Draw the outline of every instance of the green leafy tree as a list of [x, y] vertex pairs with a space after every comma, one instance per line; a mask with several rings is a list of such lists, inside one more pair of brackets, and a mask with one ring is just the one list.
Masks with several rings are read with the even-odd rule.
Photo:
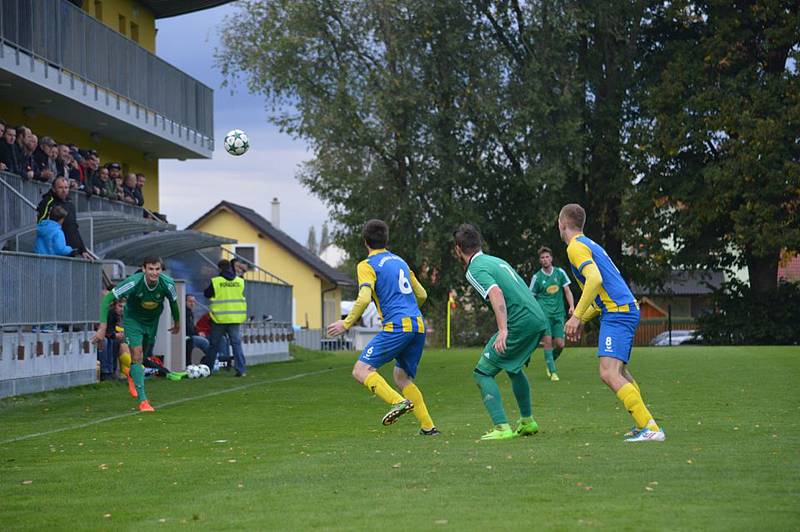
[[674, 264], [719, 268], [747, 267], [753, 294], [775, 291], [781, 250], [796, 251], [800, 248], [800, 91], [797, 64], [800, 41], [800, 4], [794, 1], [758, 1], [735, 3], [720, 0], [702, 2], [686, 1], [659, 3], [649, 15], [653, 22], [644, 39], [647, 44], [646, 66], [639, 91], [640, 115], [633, 130], [631, 158], [641, 178], [636, 191], [633, 216], [645, 230], [641, 234], [643, 246], [655, 249], [666, 240], [673, 248], [661, 248], [661, 255]]

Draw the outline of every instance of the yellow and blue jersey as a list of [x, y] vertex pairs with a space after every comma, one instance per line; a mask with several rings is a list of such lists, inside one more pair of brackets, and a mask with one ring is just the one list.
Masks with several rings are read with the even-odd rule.
[[589, 264], [595, 264], [602, 276], [602, 286], [594, 302], [604, 315], [608, 312], [627, 312], [638, 310], [637, 302], [618, 269], [602, 247], [581, 233], [572, 238], [567, 247], [567, 251], [572, 271], [581, 289], [583, 289], [586, 279], [581, 272]]
[[372, 289], [372, 297], [382, 321], [383, 330], [389, 332], [410, 332], [425, 333], [425, 327], [415, 294], [424, 291], [411, 270], [402, 258], [384, 249], [372, 251], [366, 259], [360, 262], [357, 268], [359, 287], [368, 286]]

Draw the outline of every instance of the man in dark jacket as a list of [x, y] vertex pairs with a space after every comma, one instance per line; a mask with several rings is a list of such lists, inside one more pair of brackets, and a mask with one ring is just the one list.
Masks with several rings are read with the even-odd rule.
[[62, 226], [67, 244], [73, 248], [77, 249], [82, 257], [88, 260], [92, 260], [92, 256], [87, 250], [81, 238], [77, 221], [75, 207], [69, 197], [69, 184], [67, 179], [60, 177], [55, 179], [50, 190], [43, 195], [37, 209], [37, 222], [44, 220], [49, 219], [52, 212], [52, 208], [56, 206], [62, 207], [67, 213], [67, 215]]

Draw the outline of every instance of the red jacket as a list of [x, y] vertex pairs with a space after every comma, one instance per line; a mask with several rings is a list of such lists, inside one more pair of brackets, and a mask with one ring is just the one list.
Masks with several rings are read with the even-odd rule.
[[210, 338], [211, 334], [211, 322], [209, 313], [206, 313], [198, 320], [195, 326], [198, 333]]

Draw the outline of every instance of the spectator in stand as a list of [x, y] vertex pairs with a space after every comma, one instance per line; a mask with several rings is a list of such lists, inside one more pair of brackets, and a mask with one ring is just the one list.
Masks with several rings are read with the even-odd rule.
[[114, 301], [110, 306], [108, 315], [104, 349], [98, 349], [97, 355], [100, 362], [101, 368], [100, 381], [112, 380], [117, 358], [119, 355], [120, 344], [124, 341], [124, 334], [121, 327], [124, 302], [120, 301]]
[[92, 182], [92, 193], [109, 199], [116, 199], [116, 192], [114, 188], [114, 182], [110, 179], [108, 167], [101, 167], [97, 172]]
[[90, 186], [91, 180], [89, 163], [87, 154], [76, 147], [72, 147], [71, 152], [74, 162], [75, 162], [70, 171], [70, 179], [75, 181], [75, 188], [84, 191], [88, 194], [91, 194], [91, 188]]
[[11, 154], [10, 158], [12, 163], [9, 167], [9, 171], [26, 178], [25, 165], [25, 138], [31, 133], [30, 129], [23, 125], [19, 125], [15, 130], [16, 134], [14, 143], [11, 146]]
[[42, 137], [42, 138], [33, 154], [35, 164], [34, 175], [37, 180], [43, 181], [49, 183], [54, 179], [58, 172], [56, 161], [58, 154], [57, 143], [50, 137]]
[[77, 250], [79, 254], [88, 260], [92, 260], [92, 256], [87, 250], [81, 238], [77, 221], [75, 207], [69, 197], [69, 184], [67, 179], [63, 178], [56, 178], [53, 183], [51, 189], [43, 195], [37, 209], [37, 222], [51, 218], [53, 208], [60, 205], [67, 213], [62, 226], [67, 245]]
[[186, 297], [186, 365], [191, 364], [191, 360], [192, 349], [196, 347], [204, 352], [204, 358], [209, 355], [210, 343], [207, 334], [199, 332], [196, 327], [193, 313], [196, 303], [196, 298], [189, 293]]
[[36, 163], [34, 157], [34, 153], [38, 145], [38, 137], [29, 130], [25, 136], [20, 153], [20, 157], [19, 161], [20, 165], [17, 173], [25, 179], [39, 179], [36, 170]]
[[137, 191], [136, 198], [138, 206], [144, 206], [143, 188], [144, 188], [146, 182], [146, 178], [143, 173], [136, 174], [137, 180], [136, 187]]
[[50, 218], [39, 221], [37, 225], [37, 235], [34, 252], [41, 255], [72, 256], [78, 252], [66, 243], [66, 241], [62, 226], [67, 216], [67, 212], [63, 207], [55, 206], [51, 211]]
[[122, 189], [124, 184], [122, 175], [121, 166], [118, 162], [111, 162], [106, 165], [109, 171], [110, 182], [112, 182], [114, 191], [114, 199], [118, 200], [122, 200]]
[[137, 191], [136, 184], [137, 181], [136, 174], [132, 173], [129, 173], [126, 178], [123, 185], [122, 190], [122, 201], [135, 205], [138, 205], [138, 202], [136, 198]]
[[8, 169], [4, 161], [4, 155], [5, 145], [4, 138], [7, 125], [1, 118], [0, 121], [0, 171], [4, 171]]
[[84, 174], [84, 190], [88, 195], [92, 195], [94, 193], [93, 188], [93, 184], [96, 179], [99, 168], [99, 159], [94, 152], [86, 150], [82, 150], [78, 153], [82, 156], [83, 162], [82, 162]]
[[56, 177], [60, 176], [70, 179], [70, 171], [72, 160], [71, 152], [69, 146], [64, 144], [59, 144], [55, 149], [57, 155], [56, 160]]

